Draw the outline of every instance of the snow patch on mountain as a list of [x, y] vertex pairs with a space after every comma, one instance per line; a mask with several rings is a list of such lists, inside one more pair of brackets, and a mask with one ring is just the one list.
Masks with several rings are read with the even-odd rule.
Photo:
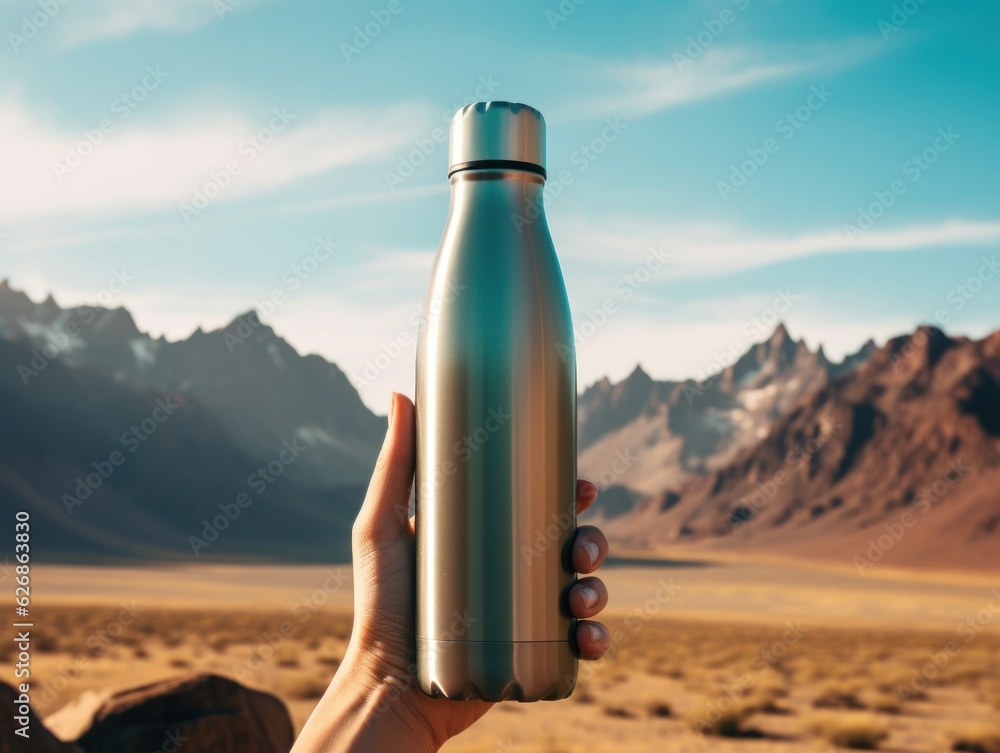
[[155, 363], [156, 359], [156, 352], [158, 348], [158, 343], [147, 338], [134, 338], [129, 340], [128, 344], [136, 360], [137, 364], [140, 368], [152, 367]]

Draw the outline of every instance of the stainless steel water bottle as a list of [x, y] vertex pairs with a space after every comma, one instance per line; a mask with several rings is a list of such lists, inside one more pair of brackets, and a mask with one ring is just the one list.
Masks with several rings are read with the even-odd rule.
[[569, 549], [575, 525], [576, 438], [576, 361], [570, 312], [562, 276], [543, 210], [545, 127], [541, 113], [528, 105], [505, 102], [482, 102], [462, 108], [452, 120], [449, 161], [450, 209], [421, 317], [416, 372], [416, 423], [417, 675], [427, 694], [455, 699], [552, 700], [568, 697], [576, 682], [577, 662], [571, 637], [576, 625], [567, 608], [568, 590], [574, 581]]

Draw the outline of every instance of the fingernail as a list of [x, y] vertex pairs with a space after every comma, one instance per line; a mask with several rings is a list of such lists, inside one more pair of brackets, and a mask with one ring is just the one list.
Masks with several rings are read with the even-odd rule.
[[596, 564], [600, 554], [599, 548], [596, 543], [589, 541], [584, 541], [582, 544], [583, 549], [586, 551], [589, 557], [591, 566], [592, 565]]
[[602, 642], [604, 638], [604, 632], [602, 628], [595, 624], [590, 623], [587, 626], [589, 630], [591, 640], [594, 644], [598, 644]]
[[592, 496], [596, 496], [598, 492], [598, 487], [592, 482], [588, 481], [584, 481], [582, 484], [581, 493], [588, 497]]
[[577, 589], [582, 599], [586, 608], [589, 609], [593, 608], [597, 603], [599, 599], [599, 594], [595, 589], [588, 586], [582, 586]]
[[394, 391], [390, 393], [390, 400], [387, 417], [387, 422], [391, 427], [395, 403], [396, 401], [396, 394]]

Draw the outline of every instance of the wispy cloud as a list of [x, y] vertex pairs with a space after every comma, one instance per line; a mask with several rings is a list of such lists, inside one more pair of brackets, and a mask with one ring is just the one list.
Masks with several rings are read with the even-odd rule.
[[855, 65], [872, 56], [885, 46], [876, 39], [861, 38], [833, 45], [801, 49], [728, 47], [718, 46], [709, 48], [697, 59], [679, 63], [673, 56], [636, 61], [594, 60], [585, 66], [584, 78], [596, 93], [590, 97], [582, 98], [554, 114], [554, 121], [613, 115], [635, 118], [698, 101], [717, 98], [724, 95], [812, 72], [831, 72]]
[[648, 255], [650, 247], [662, 246], [672, 254], [669, 266], [661, 273], [664, 279], [712, 277], [799, 258], [835, 252], [852, 253], [870, 251], [907, 251], [927, 248], [983, 245], [1000, 241], [1000, 220], [976, 220], [954, 218], [887, 229], [871, 230], [851, 242], [839, 227], [792, 235], [764, 234], [742, 228], [711, 223], [666, 223], [625, 216], [600, 222], [584, 216], [575, 216], [554, 226], [558, 248], [572, 248], [574, 255], [592, 265], [621, 265], [624, 259], [633, 259], [638, 264]]
[[442, 181], [438, 183], [419, 186], [412, 186], [399, 189], [374, 192], [346, 194], [330, 197], [296, 202], [276, 206], [266, 212], [269, 214], [282, 214], [340, 208], [348, 206], [358, 206], [396, 202], [422, 198], [428, 196], [443, 194], [450, 191], [450, 185]]
[[159, 235], [178, 231], [178, 227], [145, 224], [141, 226], [105, 228], [94, 230], [64, 230], [60, 228], [52, 228], [49, 223], [42, 222], [39, 226], [31, 228], [28, 232], [13, 234], [3, 249], [4, 255], [9, 261], [9, 255], [16, 254], [27, 255], [33, 252], [70, 247], [78, 247], [117, 239]]
[[231, 10], [242, 9], [254, 0], [235, 2], [225, 0], [172, 0], [165, 2], [158, 0], [91, 0], [86, 5], [86, 11], [78, 11], [73, 25], [66, 25], [58, 39], [59, 46], [68, 49], [103, 40], [123, 38], [142, 31], [151, 31], [179, 33], [195, 31], [221, 19]]
[[[106, 216], [148, 211], [174, 212], [181, 202], [191, 202], [195, 193], [235, 161], [241, 170], [230, 177], [214, 201], [226, 201], [288, 186], [298, 180], [346, 167], [392, 157], [415, 137], [432, 116], [423, 106], [397, 105], [302, 114], [283, 112], [292, 116], [279, 133], [260, 133], [274, 126], [274, 111], [244, 112], [195, 110], [159, 120], [154, 126], [130, 121], [103, 135], [95, 147], [82, 131], [57, 128], [14, 99], [0, 99], [0, 161], [5, 173], [18, 179], [0, 181], [0, 222], [5, 224], [43, 217]], [[71, 172], [57, 171], [55, 164], [77, 165]], [[70, 150], [83, 157], [70, 159]]]

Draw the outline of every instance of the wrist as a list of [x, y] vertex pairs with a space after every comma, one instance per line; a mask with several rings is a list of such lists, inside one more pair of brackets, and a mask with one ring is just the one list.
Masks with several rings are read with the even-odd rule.
[[358, 753], [362, 751], [391, 750], [395, 753], [436, 753], [439, 747], [428, 721], [420, 716], [419, 710], [413, 707], [411, 701], [415, 680], [411, 675], [392, 672], [380, 672], [363, 660], [352, 660], [346, 655], [345, 660], [299, 736], [292, 753]]

